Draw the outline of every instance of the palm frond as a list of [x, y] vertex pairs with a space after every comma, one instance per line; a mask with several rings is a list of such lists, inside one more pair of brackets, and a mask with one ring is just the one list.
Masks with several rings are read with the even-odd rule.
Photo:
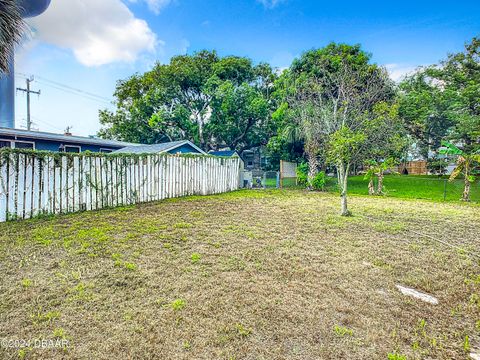
[[8, 74], [10, 62], [13, 58], [13, 53], [15, 45], [19, 43], [27, 28], [26, 24], [22, 18], [21, 13], [21, 9], [15, 0], [0, 0], [0, 72]]

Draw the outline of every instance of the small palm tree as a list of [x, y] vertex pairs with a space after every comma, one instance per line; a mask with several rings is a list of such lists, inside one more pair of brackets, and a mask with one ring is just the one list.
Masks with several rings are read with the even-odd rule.
[[[383, 195], [383, 185], [384, 175], [387, 170], [393, 170], [397, 164], [393, 158], [389, 158], [382, 162], [378, 162], [374, 160], [369, 161], [366, 163], [367, 171], [365, 174], [364, 179], [369, 181], [368, 187], [369, 195]], [[377, 177], [378, 181], [377, 190], [375, 190], [374, 185], [374, 178]]]
[[470, 189], [471, 185], [475, 180], [475, 176], [471, 174], [477, 164], [480, 164], [480, 154], [476, 154], [468, 155], [463, 154], [458, 156], [457, 163], [456, 167], [452, 173], [449, 180], [450, 182], [457, 178], [462, 173], [464, 177], [464, 190], [462, 198], [463, 201], [470, 201]]
[[26, 29], [26, 25], [21, 15], [21, 9], [15, 0], [0, 0], [0, 73], [8, 73], [10, 64], [12, 60], [14, 48], [16, 44], [20, 41]]

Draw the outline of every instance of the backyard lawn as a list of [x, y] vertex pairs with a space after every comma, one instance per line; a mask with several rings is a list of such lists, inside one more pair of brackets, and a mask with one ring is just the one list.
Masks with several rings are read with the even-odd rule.
[[[428, 199], [438, 201], [459, 201], [462, 197], [464, 186], [464, 179], [457, 179], [452, 182], [448, 182], [448, 176], [444, 177], [430, 176], [425, 175], [421, 176], [410, 175], [406, 176], [394, 175], [386, 175], [384, 182], [384, 191], [386, 196], [390, 197], [420, 199]], [[368, 180], [365, 180], [363, 176], [353, 176], [349, 178], [349, 192], [353, 194], [364, 195], [368, 195]], [[470, 198], [474, 202], [480, 202], [480, 181], [476, 180], [471, 186]], [[336, 190], [334, 184], [330, 184], [330, 190]]]
[[[480, 258], [472, 254], [480, 251], [480, 206], [376, 197], [351, 196], [350, 205], [355, 217], [338, 217], [339, 199], [335, 194], [306, 192], [299, 190], [251, 190], [206, 197], [192, 197], [136, 206], [50, 218], [0, 224], [0, 319], [1, 359], [327, 359], [467, 359], [470, 353], [480, 349]], [[65, 348], [12, 348], [4, 341], [66, 339]], [[395, 285], [410, 287], [437, 297], [439, 304], [434, 305], [401, 294]], [[454, 244], [452, 248], [425, 235]]]

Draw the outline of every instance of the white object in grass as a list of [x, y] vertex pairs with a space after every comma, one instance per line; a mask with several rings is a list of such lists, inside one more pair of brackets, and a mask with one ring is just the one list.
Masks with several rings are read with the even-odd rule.
[[438, 304], [438, 300], [434, 297], [430, 295], [423, 293], [420, 292], [414, 289], [409, 288], [401, 286], [402, 285], [396, 285], [396, 287], [400, 290], [403, 295], [410, 296], [431, 304], [436, 305]]
[[470, 353], [470, 357], [474, 360], [480, 360], [480, 350], [473, 352]]

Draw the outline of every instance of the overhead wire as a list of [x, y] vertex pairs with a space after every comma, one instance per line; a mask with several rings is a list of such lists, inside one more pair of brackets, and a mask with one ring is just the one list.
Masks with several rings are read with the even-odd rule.
[[[85, 98], [89, 100], [95, 101], [111, 105], [112, 104], [112, 100], [102, 96], [80, 89], [61, 83], [56, 81], [50, 80], [42, 76], [34, 75], [37, 82], [41, 84], [67, 93]], [[19, 72], [14, 73], [23, 78], [29, 78], [29, 75]]]

